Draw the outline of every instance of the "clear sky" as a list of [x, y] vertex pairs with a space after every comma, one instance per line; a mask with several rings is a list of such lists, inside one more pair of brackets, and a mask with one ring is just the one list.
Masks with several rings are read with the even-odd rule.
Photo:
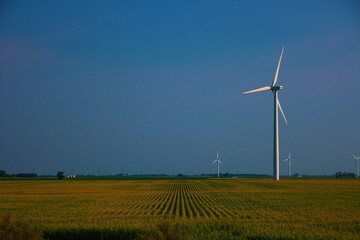
[[280, 118], [280, 174], [287, 175], [287, 165], [283, 161], [291, 150], [293, 161], [293, 172], [312, 174], [332, 174], [338, 171], [356, 171], [352, 154], [360, 155], [360, 1], [282, 1], [193, 1], [14, 1], [0, 2], [0, 167], [9, 173], [30, 172], [34, 171], [39, 174], [55, 174], [60, 170], [76, 174], [159, 173], [178, 174], [216, 173], [216, 166], [212, 165], [218, 149], [222, 163], [221, 172], [272, 174], [273, 114], [273, 97], [271, 91], [243, 96], [242, 92], [271, 84], [282, 46], [285, 48], [278, 84], [285, 86], [278, 95], [288, 120], [288, 127]]

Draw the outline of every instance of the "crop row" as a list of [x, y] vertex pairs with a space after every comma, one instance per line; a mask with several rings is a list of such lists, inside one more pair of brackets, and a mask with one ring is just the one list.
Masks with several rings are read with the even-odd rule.
[[186, 218], [190, 219], [197, 218], [217, 218], [233, 216], [234, 214], [221, 205], [218, 205], [216, 200], [211, 196], [211, 192], [201, 190], [194, 185], [174, 184], [170, 184], [165, 187], [160, 189], [150, 191], [146, 191], [141, 194], [126, 199], [123, 206], [124, 210], [123, 214], [136, 214], [148, 216], [160, 216], [165, 217]]
[[[204, 224], [204, 232], [208, 232], [214, 227], [213, 223], [224, 223], [225, 229], [229, 222], [238, 226], [245, 231], [262, 233], [271, 235], [274, 231], [283, 233], [287, 237], [304, 232], [308, 233], [304, 238], [312, 235], [324, 238], [334, 235], [339, 239], [339, 232], [348, 239], [353, 239], [360, 234], [360, 222], [359, 218], [360, 208], [358, 200], [360, 196], [360, 181], [312, 180], [296, 180], [276, 182], [269, 179], [209, 179], [205, 180], [188, 181], [184, 180], [130, 181], [30, 181], [0, 181], [0, 216], [10, 213], [15, 219], [37, 223], [42, 229], [101, 228], [121, 228], [126, 229], [153, 226], [163, 220], [169, 220], [191, 225], [198, 224]], [[205, 226], [212, 226], [209, 231]]]

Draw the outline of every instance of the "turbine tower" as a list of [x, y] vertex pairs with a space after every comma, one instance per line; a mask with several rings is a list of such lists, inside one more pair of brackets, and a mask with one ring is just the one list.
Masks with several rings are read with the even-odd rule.
[[217, 163], [217, 174], [219, 179], [219, 172], [220, 174], [219, 168], [220, 164], [222, 164], [222, 162], [220, 160], [219, 156], [219, 152], [217, 149], [217, 156], [214, 162], [213, 163], [213, 164]]
[[278, 63], [274, 78], [271, 86], [267, 86], [245, 92], [242, 94], [247, 94], [264, 91], [270, 90], [273, 92], [274, 96], [274, 134], [273, 155], [273, 179], [275, 180], [279, 180], [279, 140], [278, 119], [278, 110], [280, 109], [281, 112], [286, 124], [287, 124], [287, 121], [284, 113], [280, 104], [280, 102], [278, 99], [278, 91], [283, 89], [283, 87], [281, 86], [276, 86], [276, 83], [278, 79], [278, 76], [282, 58], [284, 50], [283, 46], [281, 53]]
[[288, 158], [283, 161], [287, 161], [288, 163], [288, 178], [292, 177], [291, 176], [291, 169], [292, 165], [291, 160], [291, 153], [290, 151]]
[[358, 163], [360, 159], [360, 156], [356, 157], [354, 154], [353, 156], [356, 162], [356, 178], [358, 178]]

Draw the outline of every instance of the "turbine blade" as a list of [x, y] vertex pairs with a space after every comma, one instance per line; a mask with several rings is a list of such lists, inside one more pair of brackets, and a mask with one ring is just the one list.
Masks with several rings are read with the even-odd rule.
[[285, 161], [289, 161], [289, 159], [284, 159], [286, 160], [282, 160]]
[[291, 157], [291, 153], [290, 151], [288, 159], [289, 158], [290, 160]]
[[264, 91], [271, 90], [271, 87], [269, 86], [265, 86], [267, 87], [263, 87], [249, 91], [245, 92], [242, 93], [244, 94], [248, 94], [258, 92]]
[[221, 164], [223, 163], [219, 160], [217, 161]]
[[216, 160], [212, 163], [214, 164], [218, 161]]
[[288, 123], [282, 108], [279, 100], [277, 98], [277, 104], [283, 117], [285, 121], [286, 125], [288, 125]]
[[289, 164], [291, 168], [292, 166], [291, 161], [289, 161]]
[[278, 63], [276, 71], [272, 85], [273, 86], [275, 86], [276, 83], [278, 78], [278, 75], [280, 67], [283, 54], [284, 50], [284, 48], [283, 46], [281, 53]]

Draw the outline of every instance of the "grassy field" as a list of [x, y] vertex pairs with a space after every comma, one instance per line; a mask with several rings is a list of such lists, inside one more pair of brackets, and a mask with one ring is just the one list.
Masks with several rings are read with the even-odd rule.
[[151, 232], [153, 229], [174, 235], [182, 235], [186, 239], [360, 239], [360, 180], [312, 179], [283, 179], [278, 182], [268, 179], [201, 179], [183, 180], [175, 179], [157, 180], [138, 180], [0, 180], [0, 218], [10, 213], [13, 219], [29, 223], [45, 231], [64, 231], [78, 229], [93, 231], [97, 229], [108, 229], [112, 231], [127, 230]]

